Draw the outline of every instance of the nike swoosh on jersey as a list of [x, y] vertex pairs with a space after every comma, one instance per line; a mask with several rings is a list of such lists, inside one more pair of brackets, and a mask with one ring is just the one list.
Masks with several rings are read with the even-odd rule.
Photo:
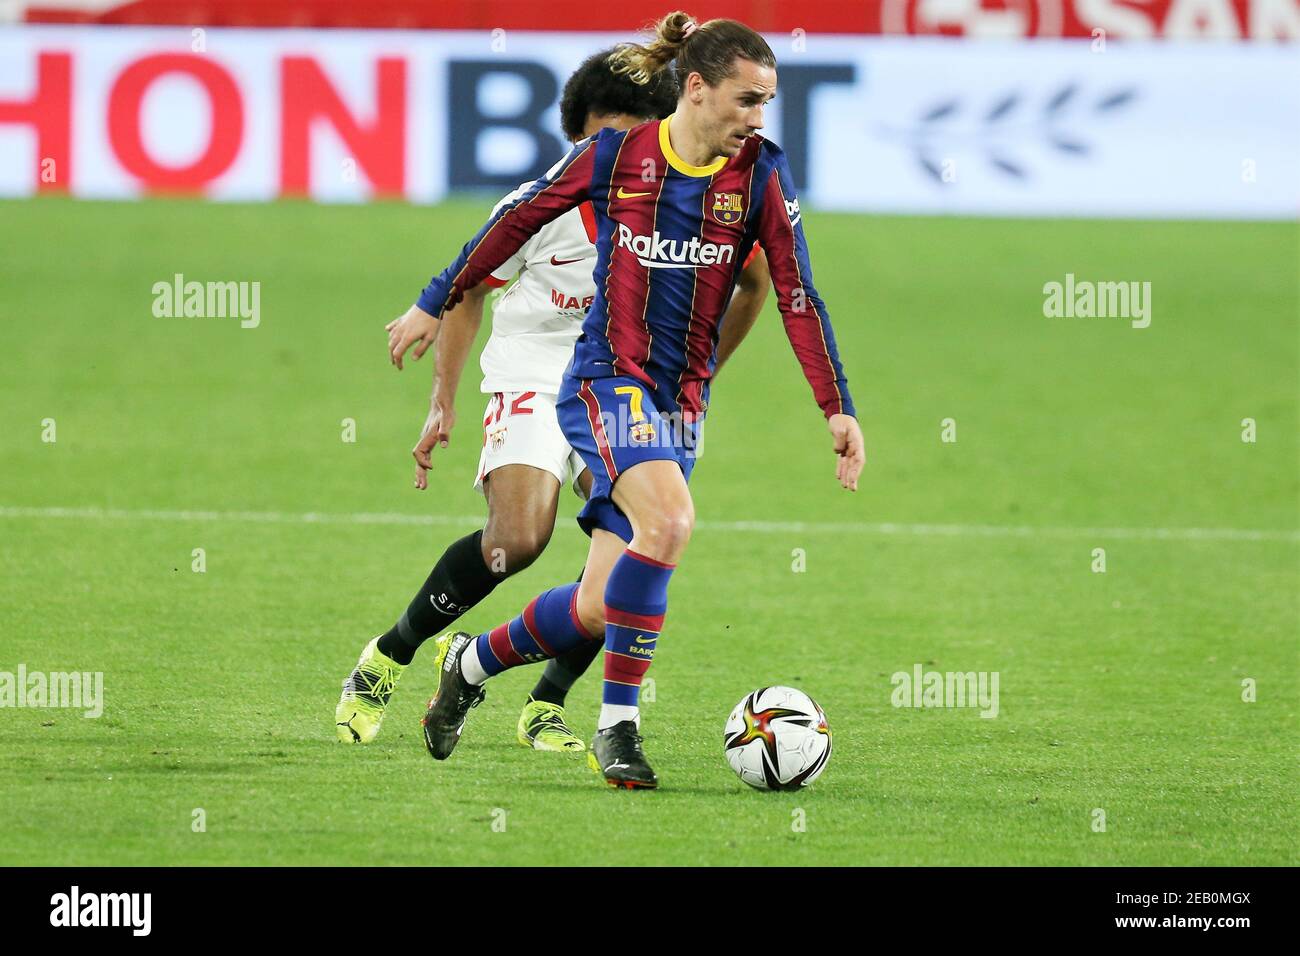
[[616, 194], [616, 198], [623, 199], [637, 198], [651, 195], [651, 192], [627, 193], [624, 188], [620, 186]]
[[554, 254], [549, 261], [552, 266], [560, 266], [566, 264], [570, 264], [583, 261], [582, 257], [576, 259], [566, 260], [558, 260]]

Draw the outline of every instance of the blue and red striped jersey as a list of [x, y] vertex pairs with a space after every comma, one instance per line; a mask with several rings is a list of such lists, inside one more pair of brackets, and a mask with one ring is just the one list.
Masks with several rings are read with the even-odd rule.
[[762, 136], [751, 136], [737, 156], [720, 158], [707, 167], [691, 166], [675, 153], [668, 138], [671, 117], [622, 131], [607, 128], [576, 144], [569, 154], [514, 201], [500, 208], [445, 271], [432, 279], [417, 301], [421, 309], [437, 317], [483, 280], [546, 223], [589, 199], [595, 209], [597, 234], [596, 293], [576, 346], [570, 372], [584, 379], [626, 374], [672, 398], [686, 416], [704, 412], [715, 364], [719, 327], [744, 262], [756, 242], [764, 248], [787, 335], [823, 414], [855, 414], [824, 302], [816, 292], [797, 198], [784, 152]]

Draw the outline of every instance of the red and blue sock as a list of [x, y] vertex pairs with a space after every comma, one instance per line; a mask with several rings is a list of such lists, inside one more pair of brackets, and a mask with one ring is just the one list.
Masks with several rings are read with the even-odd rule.
[[644, 676], [651, 664], [667, 608], [667, 588], [674, 566], [646, 557], [628, 549], [614, 564], [607, 582], [605, 593], [606, 622], [603, 697], [598, 729], [604, 729], [622, 721], [637, 719], [639, 694]]
[[593, 638], [583, 628], [576, 612], [577, 583], [570, 583], [546, 591], [533, 600], [519, 616], [477, 637], [462, 659], [462, 672], [466, 680], [477, 684], [507, 669], [527, 663], [558, 656]]

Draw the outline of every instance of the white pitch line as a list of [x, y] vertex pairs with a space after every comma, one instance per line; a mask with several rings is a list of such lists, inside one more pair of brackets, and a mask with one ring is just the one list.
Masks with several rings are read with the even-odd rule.
[[[1103, 528], [962, 524], [765, 521], [701, 521], [696, 522], [698, 530], [743, 533], [829, 533], [911, 537], [1071, 538], [1197, 541], [1263, 541], [1300, 542], [1300, 530], [1221, 528]], [[403, 513], [349, 513], [127, 509], [88, 507], [24, 507], [0, 506], [0, 519], [68, 519], [175, 522], [213, 522], [289, 524], [334, 524], [474, 527], [483, 523], [483, 515], [422, 515]]]

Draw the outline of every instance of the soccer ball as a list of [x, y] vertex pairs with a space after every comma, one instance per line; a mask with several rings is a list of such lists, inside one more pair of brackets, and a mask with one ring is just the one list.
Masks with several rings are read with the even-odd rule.
[[812, 783], [825, 768], [831, 752], [831, 735], [824, 712], [810, 697], [796, 689], [783, 686], [764, 687], [749, 694], [738, 703], [729, 716], [724, 731], [725, 756], [731, 767], [744, 782], [758, 789], [779, 790], [797, 790]]

